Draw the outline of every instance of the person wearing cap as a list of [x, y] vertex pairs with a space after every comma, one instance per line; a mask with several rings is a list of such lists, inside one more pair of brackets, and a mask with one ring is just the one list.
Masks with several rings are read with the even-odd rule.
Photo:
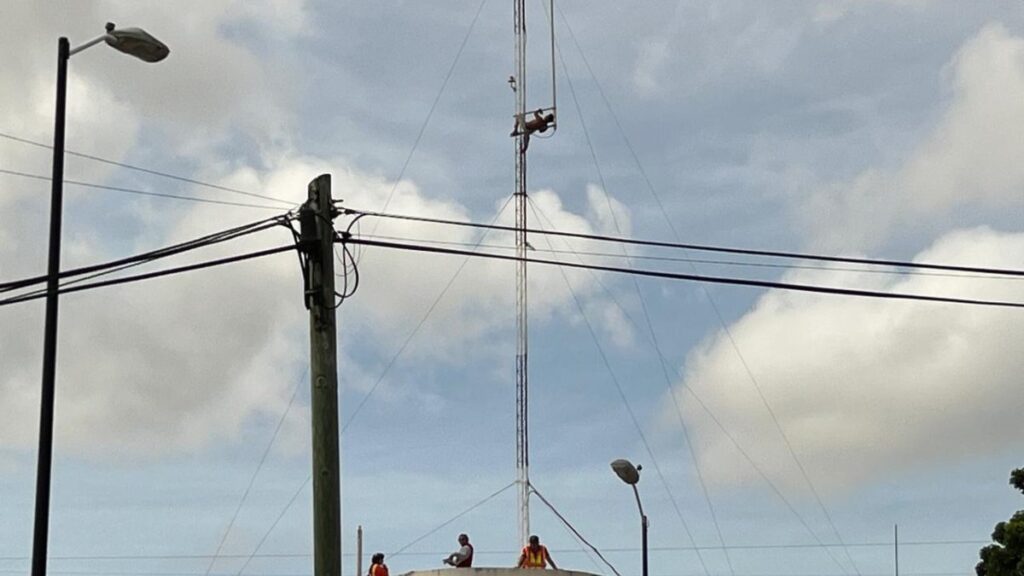
[[368, 576], [389, 576], [388, 568], [384, 562], [385, 554], [378, 552], [373, 555], [370, 568], [368, 572]]
[[531, 569], [544, 569], [549, 564], [553, 570], [558, 568], [552, 559], [546, 547], [540, 544], [539, 537], [532, 534], [529, 538], [529, 544], [523, 548], [517, 567]]
[[450, 554], [447, 558], [443, 559], [444, 563], [457, 568], [468, 567], [472, 567], [473, 554], [474, 550], [472, 545], [470, 544], [468, 535], [464, 533], [458, 535], [458, 542], [460, 546], [459, 550]]

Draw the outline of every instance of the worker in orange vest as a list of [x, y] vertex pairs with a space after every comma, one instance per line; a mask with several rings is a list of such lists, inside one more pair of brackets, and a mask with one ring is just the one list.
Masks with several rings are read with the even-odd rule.
[[544, 569], [549, 563], [552, 569], [557, 569], [556, 565], [552, 559], [546, 547], [540, 544], [539, 537], [532, 534], [529, 538], [529, 544], [523, 548], [517, 567], [531, 569]]
[[372, 557], [372, 563], [367, 576], [389, 576], [388, 566], [384, 562], [384, 553], [375, 553]]

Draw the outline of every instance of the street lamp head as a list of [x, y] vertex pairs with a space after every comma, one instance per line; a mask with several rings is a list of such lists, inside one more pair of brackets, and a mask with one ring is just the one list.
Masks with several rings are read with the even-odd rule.
[[140, 28], [130, 28], [116, 29], [114, 23], [107, 23], [106, 27], [107, 33], [104, 38], [107, 44], [118, 50], [147, 62], [159, 62], [168, 56], [170, 48]]
[[627, 484], [634, 485], [638, 483], [639, 479], [639, 472], [641, 468], [640, 466], [635, 467], [632, 463], [624, 459], [618, 459], [610, 463], [611, 467], [621, 480]]

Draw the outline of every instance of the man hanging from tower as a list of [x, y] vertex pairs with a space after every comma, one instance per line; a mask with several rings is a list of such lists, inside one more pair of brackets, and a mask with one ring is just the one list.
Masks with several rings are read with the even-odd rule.
[[523, 152], [528, 148], [530, 135], [535, 132], [544, 133], [554, 124], [555, 117], [553, 112], [544, 113], [543, 109], [538, 109], [533, 112], [533, 117], [527, 120], [525, 116], [521, 117], [517, 117], [514, 129], [510, 135], [513, 137], [523, 135]]

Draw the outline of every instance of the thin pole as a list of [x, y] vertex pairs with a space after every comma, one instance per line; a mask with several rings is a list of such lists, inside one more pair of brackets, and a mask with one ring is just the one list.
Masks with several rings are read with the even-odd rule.
[[525, 127], [526, 87], [526, 46], [525, 0], [515, 0], [514, 8], [516, 83], [516, 164], [515, 190], [516, 246], [516, 303], [517, 325], [516, 377], [517, 443], [518, 523], [520, 544], [525, 544], [529, 535], [529, 488], [528, 397], [528, 345], [527, 266], [525, 261], [527, 245], [527, 194], [526, 167], [529, 136]]
[[551, 107], [555, 114], [555, 120], [556, 126], [558, 121], [557, 112], [557, 85], [556, 76], [555, 53], [556, 48], [555, 37], [555, 23], [554, 0], [549, 0], [550, 26], [550, 40], [551, 62], [552, 103]]
[[32, 568], [32, 576], [46, 576], [52, 463], [57, 342], [58, 298], [62, 220], [63, 170], [65, 136], [67, 65], [69, 57], [70, 46], [67, 38], [61, 37], [58, 42], [58, 60], [55, 122], [53, 154], [47, 289], [45, 313], [41, 408], [40, 414]]
[[362, 576], [362, 562], [363, 540], [363, 530], [361, 524], [357, 528], [357, 542], [356, 565], [356, 576]]
[[642, 576], [648, 576], [648, 519], [643, 510], [638, 490], [635, 484], [632, 484], [632, 486], [640, 514], [642, 525]]
[[311, 391], [314, 551], [314, 576], [341, 576], [340, 485], [335, 295], [333, 206], [330, 174], [324, 174], [311, 181], [308, 187], [308, 198], [300, 214], [303, 238], [309, 238], [307, 266], [307, 301], [309, 309], [311, 354]]
[[898, 524], [894, 524], [894, 554], [895, 560], [894, 564], [895, 570], [895, 576], [899, 576], [899, 560], [898, 537]]
[[642, 515], [642, 548], [643, 552], [642, 569], [642, 576], [648, 576], [648, 519], [646, 515]]

